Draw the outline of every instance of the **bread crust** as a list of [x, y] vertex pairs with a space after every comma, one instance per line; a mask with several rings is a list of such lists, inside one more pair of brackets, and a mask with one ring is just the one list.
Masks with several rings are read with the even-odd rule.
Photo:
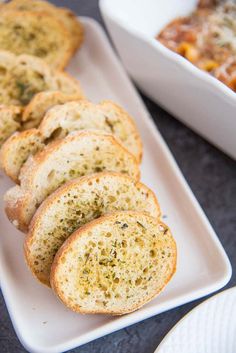
[[19, 198], [18, 196], [17, 200], [13, 199], [10, 197], [4, 197], [5, 205], [5, 211], [8, 218], [12, 223], [15, 227], [23, 232], [27, 232], [28, 226], [24, 220], [25, 219], [25, 215], [24, 213], [29, 197], [27, 193], [22, 193], [19, 185], [18, 185], [14, 187], [14, 191], [15, 193], [19, 193]]
[[109, 110], [111, 108], [116, 110], [119, 115], [124, 116], [128, 120], [130, 124], [133, 128], [133, 131], [136, 131], [135, 135], [135, 139], [138, 151], [139, 151], [136, 157], [140, 164], [142, 162], [143, 152], [143, 147], [142, 140], [138, 131], [138, 129], [135, 123], [135, 120], [120, 106], [114, 102], [110, 100], [102, 100], [100, 104], [102, 108], [108, 109]]
[[81, 98], [85, 98], [85, 97], [81, 88], [80, 85], [79, 81], [72, 76], [68, 73], [63, 71], [58, 71], [57, 69], [57, 74], [56, 78], [57, 84], [57, 89], [65, 94], [72, 95], [77, 95]]
[[67, 21], [68, 25], [67, 24], [68, 30], [70, 26], [71, 39], [73, 43], [74, 51], [75, 52], [79, 49], [80, 49], [83, 44], [84, 40], [84, 29], [82, 23], [79, 21], [77, 16], [70, 10], [66, 8], [58, 8], [58, 13], [60, 18], [61, 16], [65, 19], [64, 22], [65, 26]]
[[[121, 212], [116, 212], [102, 216], [101, 217], [86, 224], [73, 233], [64, 243], [58, 251], [55, 257], [51, 268], [50, 281], [52, 289], [62, 302], [70, 309], [78, 313], [87, 314], [102, 314], [119, 315], [123, 315], [135, 311], [150, 301], [158, 295], [164, 288], [176, 272], [177, 258], [177, 251], [176, 242], [172, 236], [172, 250], [174, 251], [174, 255], [172, 266], [172, 270], [161, 287], [152, 295], [148, 298], [144, 298], [137, 303], [132, 307], [127, 310], [113, 311], [102, 310], [88, 310], [82, 309], [78, 306], [73, 306], [68, 303], [65, 296], [61, 290], [60, 285], [56, 277], [57, 268], [60, 264], [62, 260], [63, 255], [67, 252], [71, 244], [85, 232], [92, 230], [94, 226], [101, 224], [106, 220], [111, 220], [116, 218], [116, 215], [120, 214], [138, 216], [143, 215], [143, 212], [127, 211]], [[170, 229], [162, 221], [154, 219], [153, 217], [145, 215], [147, 217], [158, 223], [159, 225], [164, 227], [165, 229], [168, 228], [168, 232], [171, 234]]]

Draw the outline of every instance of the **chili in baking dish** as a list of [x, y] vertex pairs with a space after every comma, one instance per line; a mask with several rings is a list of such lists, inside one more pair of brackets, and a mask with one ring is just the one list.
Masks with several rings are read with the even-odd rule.
[[157, 35], [156, 39], [170, 49], [181, 55], [201, 69], [208, 72], [225, 84], [236, 93], [236, 4], [229, 2], [219, 2], [207, 0], [201, 0], [197, 8], [190, 16], [176, 19], [171, 22]]

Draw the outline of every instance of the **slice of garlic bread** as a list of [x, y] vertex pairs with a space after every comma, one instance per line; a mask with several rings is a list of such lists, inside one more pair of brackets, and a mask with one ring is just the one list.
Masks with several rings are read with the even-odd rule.
[[44, 140], [39, 130], [35, 129], [30, 129], [20, 132], [16, 132], [9, 137], [2, 146], [0, 152], [0, 164], [5, 173], [15, 182], [17, 183], [19, 182], [18, 178], [20, 170], [22, 166], [29, 156], [34, 154], [45, 147]]
[[176, 270], [176, 245], [168, 227], [159, 220], [140, 212], [128, 212], [115, 213], [101, 217], [87, 224], [76, 231], [66, 240], [56, 255], [51, 270], [51, 285], [54, 291], [65, 305], [74, 311], [82, 313], [96, 313], [120, 315], [136, 310], [156, 296], [169, 282]]
[[134, 121], [125, 110], [113, 102], [108, 100], [102, 102], [98, 104], [95, 104], [86, 100], [81, 100], [76, 102], [69, 102], [63, 105], [56, 106], [49, 110], [40, 124], [39, 129], [42, 134], [46, 138], [51, 138], [56, 132], [58, 136], [63, 137], [72, 131], [87, 129], [95, 129], [105, 131], [114, 134], [137, 159], [140, 163], [142, 156], [142, 144], [140, 136]]
[[85, 175], [106, 170], [125, 173], [137, 180], [140, 178], [139, 165], [134, 156], [125, 149], [114, 136], [97, 131], [85, 131], [72, 133], [62, 140], [58, 140], [50, 144], [43, 150], [34, 156], [29, 158], [22, 168], [19, 178], [20, 182], [20, 186], [16, 186], [10, 189], [5, 195], [6, 207], [6, 213], [13, 224], [23, 231], [27, 231], [29, 223], [37, 208], [46, 197], [64, 183], [69, 180]]
[[41, 0], [13, 0], [3, 5], [1, 11], [8, 10], [32, 11], [35, 12], [45, 12], [62, 21], [65, 27], [70, 34], [70, 40], [72, 41], [74, 50], [78, 49], [82, 45], [84, 33], [82, 24], [80, 22], [72, 11], [66, 8], [57, 7], [49, 2]]
[[[69, 78], [65, 76], [62, 83], [61, 73], [60, 76], [60, 81], [57, 87], [63, 90], [61, 91], [46, 91], [36, 94], [25, 108], [23, 113], [22, 118], [23, 129], [28, 129], [34, 127], [38, 127], [38, 126], [49, 109], [56, 105], [60, 105], [67, 102], [76, 101], [84, 98], [82, 91], [78, 87], [78, 81], [74, 82]], [[66, 77], [69, 81], [69, 82], [65, 84]]]
[[27, 262], [33, 274], [44, 284], [50, 285], [49, 280], [51, 265], [56, 252], [71, 233], [84, 224], [108, 212], [123, 210], [130, 210], [145, 211], [157, 219], [160, 215], [160, 210], [158, 202], [153, 192], [143, 184], [134, 180], [128, 176], [119, 173], [103, 172], [79, 178], [68, 182], [48, 197], [41, 205], [35, 214], [30, 225], [30, 229], [25, 241], [25, 251]]
[[0, 49], [9, 51], [17, 55], [26, 54], [39, 57], [53, 67], [60, 69], [65, 68], [74, 52], [73, 44], [70, 38], [71, 37], [70, 33], [66, 28], [61, 20], [58, 18], [45, 11], [40, 12], [26, 11], [9, 10], [0, 12]]
[[12, 106], [0, 105], [0, 148], [2, 147], [1, 146], [8, 137], [13, 133], [20, 128], [21, 124], [20, 125], [20, 121], [22, 110], [21, 108], [16, 106]]
[[21, 55], [17, 56], [7, 51], [0, 51], [0, 104], [21, 106], [25, 107], [37, 93], [44, 91], [60, 91], [65, 94], [74, 95], [74, 94], [83, 96], [79, 83], [79, 82], [65, 73], [54, 70], [50, 67], [41, 59], [28, 55]]

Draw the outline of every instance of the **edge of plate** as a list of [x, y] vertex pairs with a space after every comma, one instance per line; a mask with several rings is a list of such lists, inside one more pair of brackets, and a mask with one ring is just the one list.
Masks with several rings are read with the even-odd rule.
[[202, 302], [192, 309], [179, 320], [167, 333], [159, 344], [154, 352], [155, 353], [159, 353], [166, 341], [175, 329], [193, 313], [204, 306], [208, 305], [210, 303], [216, 299], [216, 298], [225, 296], [230, 293], [228, 292], [232, 292], [236, 291], [236, 286], [235, 286], [227, 289], [218, 293]]

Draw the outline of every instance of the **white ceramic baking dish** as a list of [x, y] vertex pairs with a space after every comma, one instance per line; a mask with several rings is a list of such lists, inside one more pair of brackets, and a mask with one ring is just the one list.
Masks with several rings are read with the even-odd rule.
[[197, 5], [198, 0], [100, 0], [100, 8], [105, 22], [119, 54], [128, 72], [142, 91], [180, 120], [234, 158], [236, 158], [236, 94], [215, 78], [197, 68], [185, 59], [165, 47], [155, 39], [155, 35], [172, 19], [189, 14]]

